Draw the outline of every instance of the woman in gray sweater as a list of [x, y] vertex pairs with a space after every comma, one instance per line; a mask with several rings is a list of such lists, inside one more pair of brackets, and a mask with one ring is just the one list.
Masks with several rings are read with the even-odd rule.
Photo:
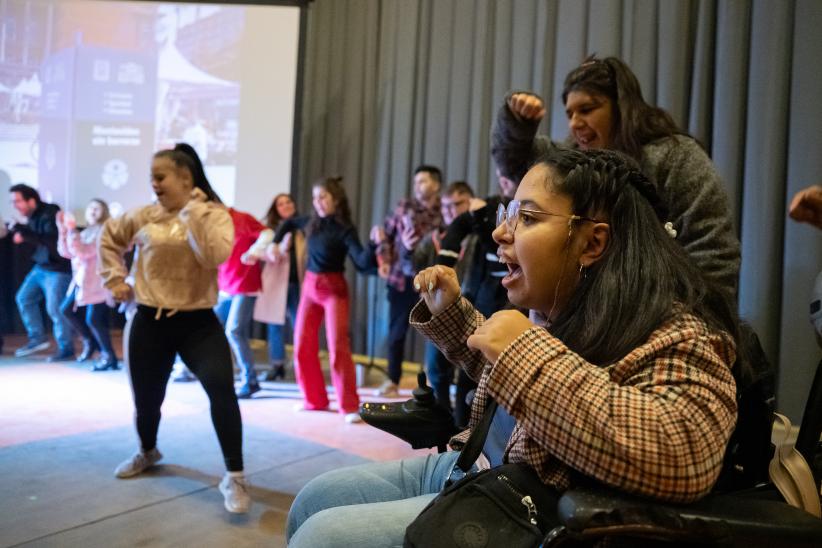
[[[725, 288], [731, 299], [736, 297], [740, 259], [740, 245], [732, 225], [728, 200], [715, 166], [697, 141], [680, 130], [667, 112], [644, 102], [638, 79], [625, 63], [614, 57], [599, 59], [591, 56], [566, 76], [562, 98], [568, 119], [570, 133], [568, 146], [584, 150], [602, 148], [618, 150], [637, 160], [642, 172], [656, 185], [660, 198], [670, 213], [671, 228], [677, 232], [676, 239], [706, 276]], [[543, 100], [534, 93], [515, 92], [508, 95], [498, 115], [492, 134], [492, 155], [502, 176], [519, 182], [535, 158], [553, 146], [559, 146], [546, 136], [536, 136], [537, 128], [546, 111]]]

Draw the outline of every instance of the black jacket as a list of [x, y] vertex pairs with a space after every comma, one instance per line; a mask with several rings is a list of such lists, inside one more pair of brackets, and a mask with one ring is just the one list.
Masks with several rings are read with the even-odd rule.
[[31, 260], [46, 270], [71, 273], [71, 262], [60, 256], [57, 250], [58, 231], [56, 221], [56, 214], [60, 209], [58, 205], [41, 202], [29, 218], [28, 223], [15, 225], [12, 230], [20, 234], [26, 242], [36, 246]]

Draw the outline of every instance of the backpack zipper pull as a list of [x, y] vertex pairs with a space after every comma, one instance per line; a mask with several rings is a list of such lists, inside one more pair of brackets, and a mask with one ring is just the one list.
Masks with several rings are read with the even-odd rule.
[[537, 519], [536, 521], [537, 512], [536, 507], [531, 498], [531, 497], [527, 495], [521, 499], [521, 503], [528, 509], [528, 514], [530, 522], [534, 525], [537, 525]]

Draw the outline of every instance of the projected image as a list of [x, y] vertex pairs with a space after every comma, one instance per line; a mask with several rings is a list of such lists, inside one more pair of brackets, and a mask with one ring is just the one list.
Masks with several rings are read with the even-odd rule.
[[238, 56], [246, 18], [244, 7], [207, 5], [53, 0], [7, 0], [2, 3], [2, 32], [0, 36], [0, 182], [12, 183], [23, 182], [38, 188], [45, 199], [75, 209], [94, 197], [104, 198], [118, 208], [129, 208], [150, 201], [149, 164], [152, 152], [186, 140], [199, 152], [217, 192], [230, 204], [234, 199], [239, 127], [240, 80]]

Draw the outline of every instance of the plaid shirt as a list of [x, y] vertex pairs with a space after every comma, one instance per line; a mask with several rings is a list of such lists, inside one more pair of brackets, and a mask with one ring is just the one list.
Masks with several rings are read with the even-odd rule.
[[404, 226], [403, 216], [410, 215], [416, 234], [425, 235], [442, 224], [439, 197], [430, 207], [415, 199], [404, 199], [400, 201], [389, 216], [384, 220], [385, 241], [377, 248], [377, 253], [382, 263], [391, 265], [387, 283], [400, 291], [405, 291], [406, 277], [413, 277], [416, 273], [410, 254], [399, 252], [403, 247], [401, 236]]
[[[572, 469], [622, 491], [674, 502], [690, 502], [708, 493], [720, 472], [726, 445], [736, 421], [735, 385], [730, 367], [735, 358], [735, 346], [727, 333], [711, 331], [703, 321], [687, 313], [679, 314], [653, 332], [646, 342], [615, 363], [604, 368], [587, 362], [538, 325], [524, 332], [501, 353], [494, 367], [486, 362], [482, 354], [465, 346], [466, 339], [485, 319], [464, 298], [433, 319], [422, 301], [411, 312], [411, 324], [437, 344], [451, 362], [459, 364], [479, 383], [472, 407], [469, 427], [473, 428], [483, 413], [489, 394], [518, 421], [505, 451], [505, 462], [527, 462], [537, 471], [543, 481], [563, 492], [572, 485]], [[465, 431], [451, 439], [452, 448], [461, 448], [471, 430]]]

